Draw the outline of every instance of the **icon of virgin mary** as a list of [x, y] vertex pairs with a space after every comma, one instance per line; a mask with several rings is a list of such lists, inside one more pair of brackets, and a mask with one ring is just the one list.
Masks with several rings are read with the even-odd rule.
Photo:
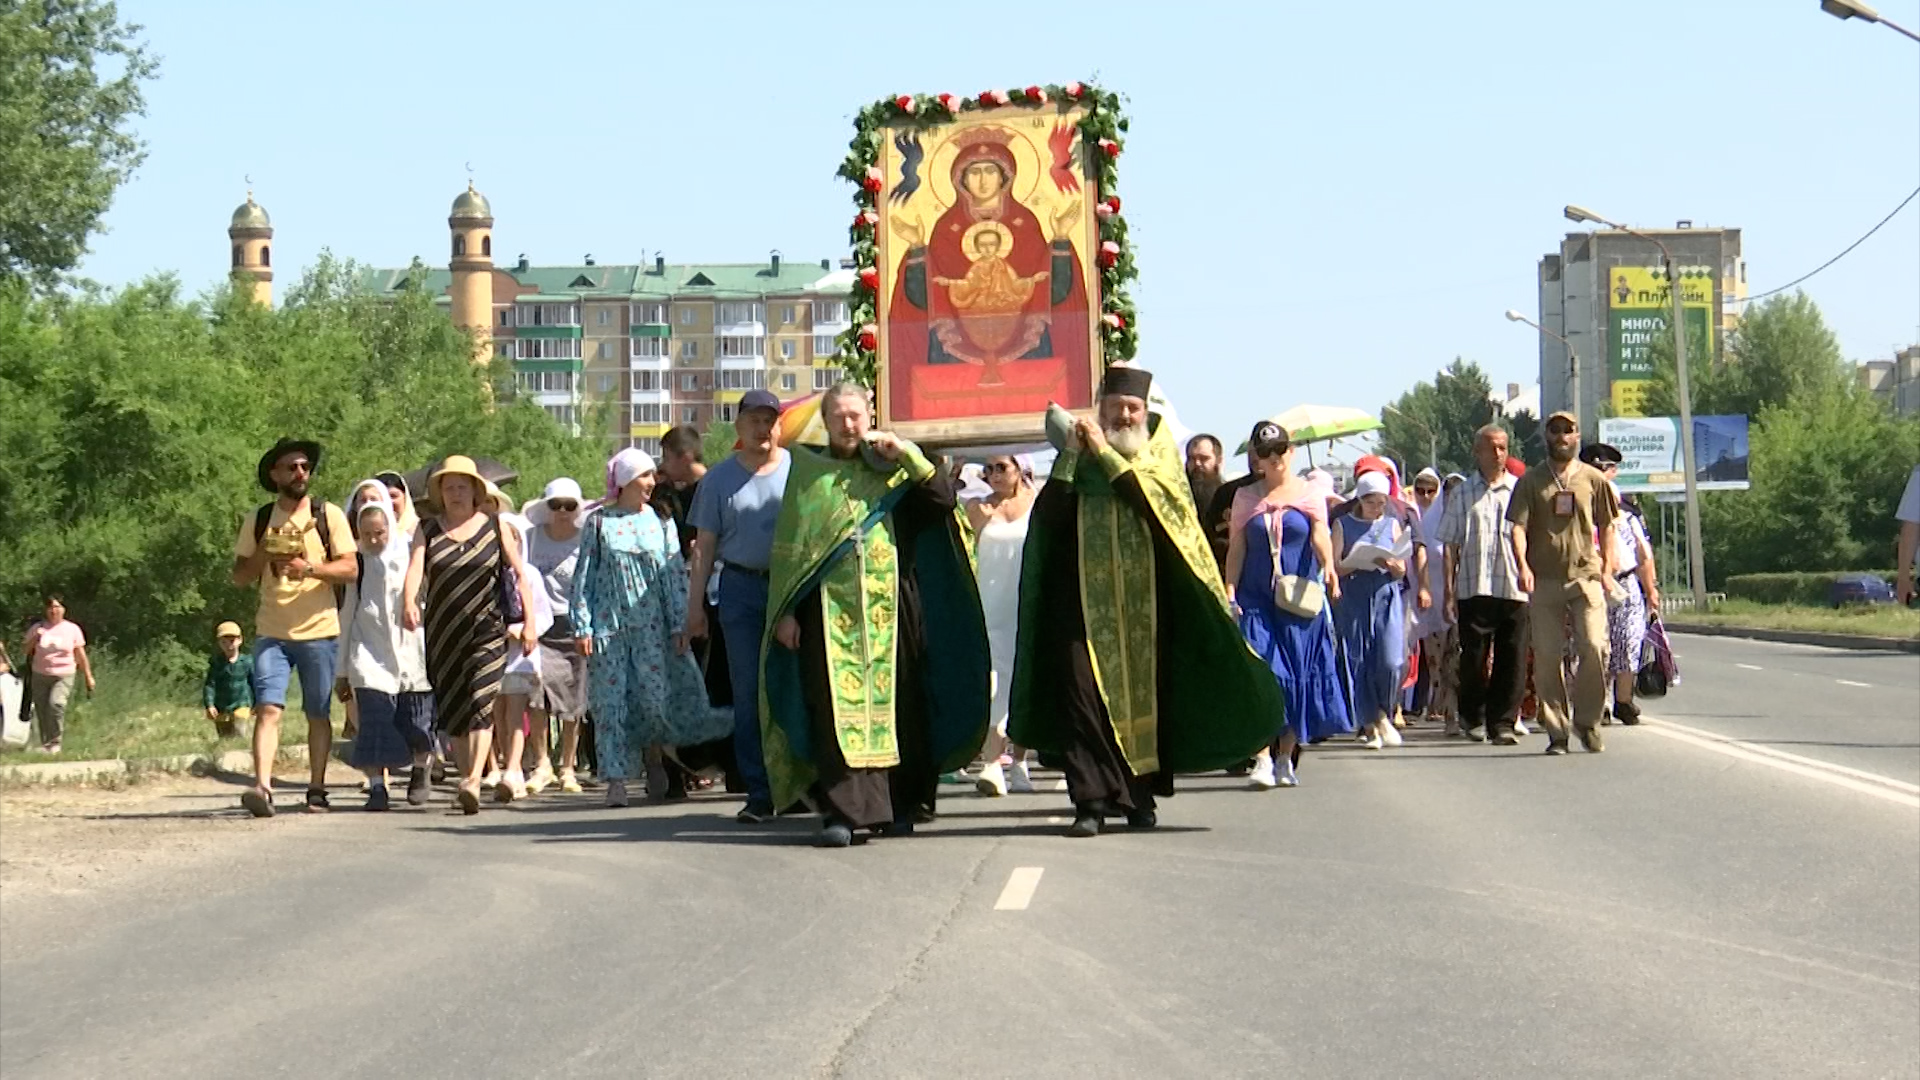
[[[891, 228], [908, 248], [900, 261], [887, 322], [889, 364], [897, 381], [911, 380], [915, 371], [969, 364], [980, 369], [975, 388], [1056, 386], [1067, 371], [1088, 369], [1089, 294], [1072, 237], [1083, 221], [1077, 202], [1046, 223], [1014, 195], [1018, 164], [1009, 140], [1021, 137], [1001, 127], [983, 126], [960, 132], [951, 141], [956, 150], [950, 169], [954, 201], [924, 234], [920, 223], [895, 219]], [[937, 376], [934, 381], [944, 386], [954, 379]], [[1020, 366], [1031, 363], [1037, 370], [1023, 372]]]

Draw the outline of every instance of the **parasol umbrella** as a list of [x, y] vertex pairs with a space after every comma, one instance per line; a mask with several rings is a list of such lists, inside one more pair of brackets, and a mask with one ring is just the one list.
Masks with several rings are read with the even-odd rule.
[[[479, 473], [490, 482], [502, 487], [518, 478], [518, 472], [496, 459], [474, 456], [473, 460]], [[445, 459], [439, 458], [418, 469], [404, 474], [403, 478], [411, 495], [416, 502], [428, 501], [427, 480], [443, 463]]]
[[[1376, 430], [1383, 426], [1378, 418], [1363, 410], [1348, 407], [1315, 405], [1298, 405], [1268, 419], [1287, 431], [1291, 442], [1296, 445], [1333, 440]], [[1244, 453], [1248, 445], [1243, 441], [1234, 453]]]

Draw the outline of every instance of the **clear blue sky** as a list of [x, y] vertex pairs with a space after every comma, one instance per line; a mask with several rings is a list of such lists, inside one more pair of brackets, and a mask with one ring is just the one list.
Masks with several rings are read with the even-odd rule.
[[[1119, 187], [1138, 248], [1142, 362], [1156, 370], [1189, 424], [1238, 437], [1255, 418], [1304, 401], [1374, 408], [1458, 355], [1478, 361], [1498, 384], [1536, 380], [1536, 340], [1502, 310], [1536, 311], [1535, 264], [1569, 227], [1559, 209], [1573, 201], [1632, 224], [1739, 225], [1755, 292], [1788, 281], [1831, 257], [1920, 184], [1920, 47], [1882, 27], [1829, 18], [1814, 0], [1665, 0], [1209, 4], [909, 5], [360, 3], [282, 4], [122, 0], [164, 61], [140, 127], [151, 156], [119, 196], [82, 272], [112, 285], [171, 270], [196, 291], [225, 273], [227, 219], [251, 178], [274, 223], [280, 288], [322, 248], [377, 266], [445, 258], [447, 209], [472, 167], [496, 214], [496, 252], [547, 263], [636, 261], [657, 251], [688, 262], [843, 256], [851, 190], [835, 177], [856, 107], [895, 91], [960, 92], [1097, 75], [1129, 98], [1133, 127]], [[1809, 285], [1851, 359], [1882, 357], [1920, 337], [1920, 204]], [[1888, 18], [1920, 27], [1920, 0], [1878, 0]]]

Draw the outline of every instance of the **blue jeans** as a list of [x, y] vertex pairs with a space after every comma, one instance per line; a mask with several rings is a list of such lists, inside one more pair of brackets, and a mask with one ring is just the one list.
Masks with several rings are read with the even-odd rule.
[[256, 639], [253, 649], [255, 664], [251, 679], [256, 711], [265, 706], [285, 706], [291, 674], [296, 668], [299, 673], [304, 711], [309, 719], [329, 720], [334, 677], [336, 642], [334, 638], [303, 641], [290, 641], [261, 637]]
[[769, 579], [725, 567], [720, 580], [718, 610], [720, 628], [727, 651], [734, 712], [733, 748], [740, 777], [747, 786], [747, 805], [761, 809], [772, 808], [771, 784], [763, 756], [759, 704], [760, 653], [766, 625]]

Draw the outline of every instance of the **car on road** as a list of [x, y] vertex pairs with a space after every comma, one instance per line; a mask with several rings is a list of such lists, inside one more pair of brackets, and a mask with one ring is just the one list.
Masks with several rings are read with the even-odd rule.
[[1871, 574], [1859, 573], [1843, 575], [1835, 579], [1829, 587], [1829, 603], [1836, 608], [1859, 604], [1892, 604], [1897, 599], [1893, 587], [1884, 579]]

